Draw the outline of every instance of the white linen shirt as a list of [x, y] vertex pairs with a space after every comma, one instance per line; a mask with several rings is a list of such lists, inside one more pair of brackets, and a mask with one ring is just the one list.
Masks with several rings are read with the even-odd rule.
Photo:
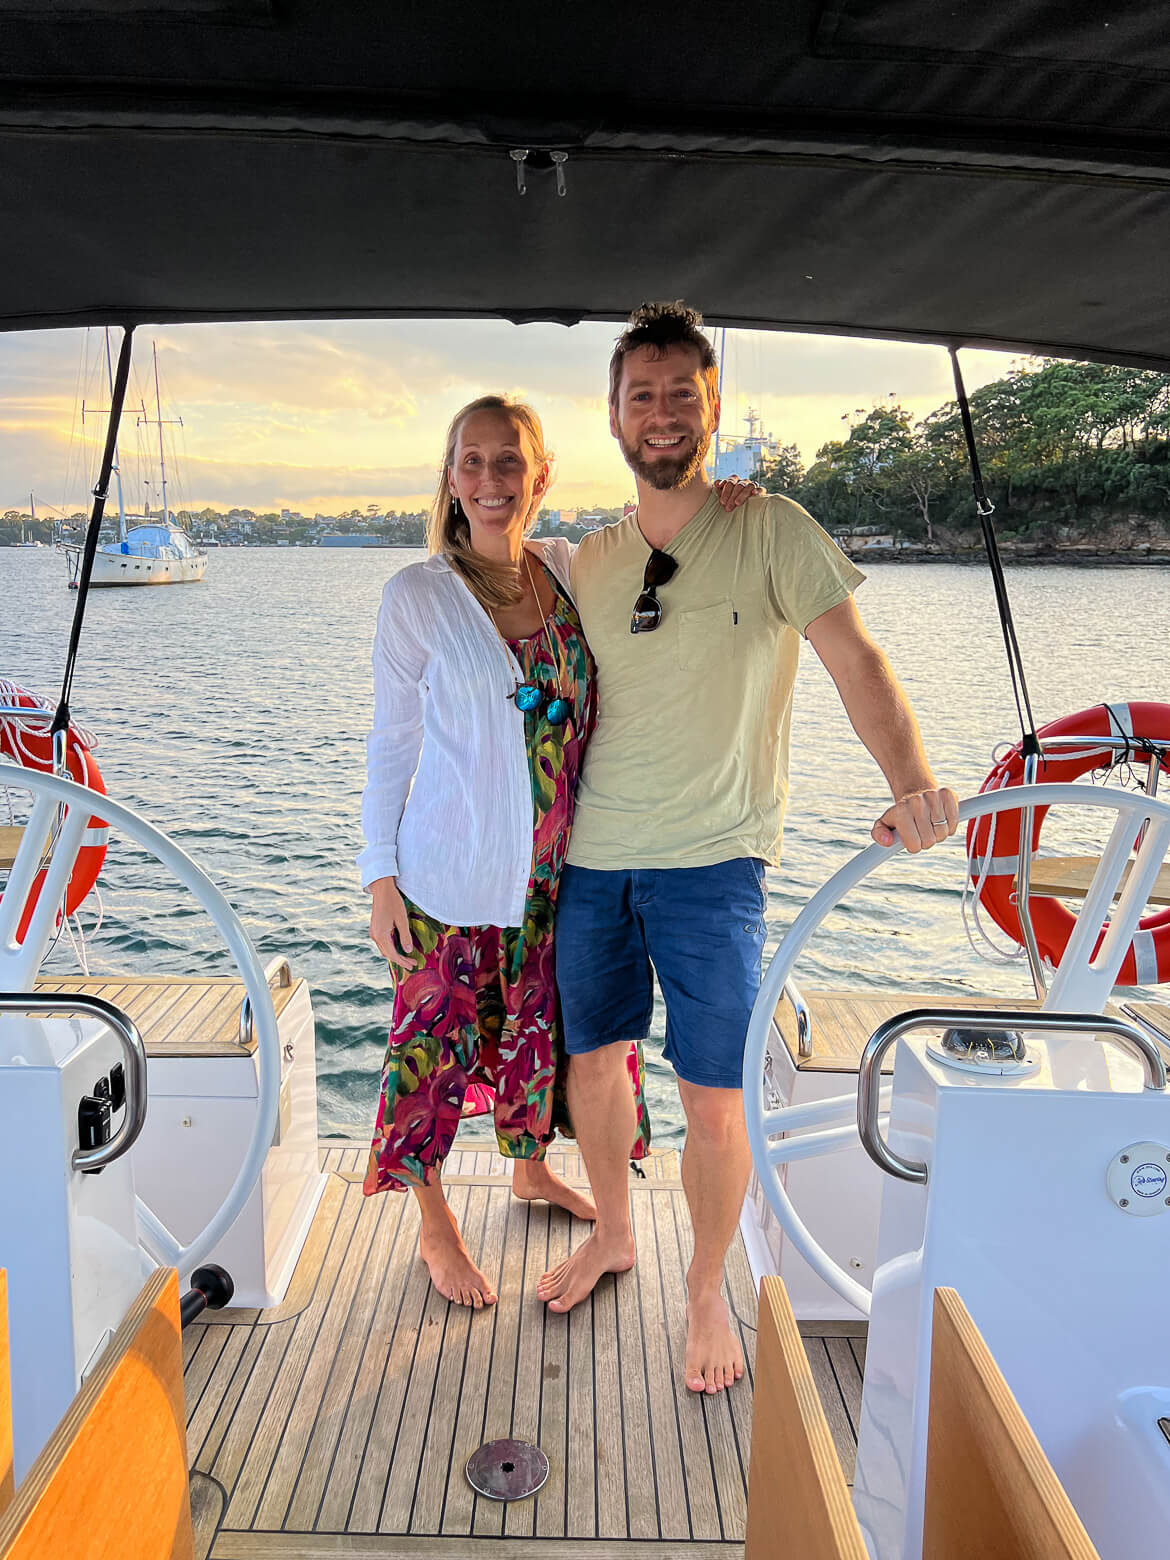
[[[508, 697], [522, 677], [519, 665], [463, 579], [440, 554], [401, 569], [384, 587], [373, 649], [374, 721], [367, 743], [367, 783], [362, 800], [362, 826], [367, 843], [357, 860], [364, 888], [386, 875], [396, 877], [400, 891], [436, 920], [453, 925], [518, 926], [523, 918], [533, 852], [533, 796], [526, 750], [524, 715]], [[528, 540], [527, 549], [549, 566], [567, 594], [571, 548], [566, 539]]]

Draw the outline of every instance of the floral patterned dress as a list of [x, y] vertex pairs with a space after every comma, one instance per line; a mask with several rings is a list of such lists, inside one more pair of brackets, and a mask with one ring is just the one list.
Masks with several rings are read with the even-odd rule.
[[[407, 900], [416, 963], [410, 970], [392, 969], [396, 988], [375, 1131], [364, 1186], [366, 1194], [433, 1181], [453, 1142], [461, 1116], [492, 1109], [499, 1152], [510, 1158], [542, 1158], [555, 1130], [570, 1131], [564, 1104], [564, 1060], [560, 1043], [552, 940], [557, 889], [569, 838], [580, 759], [595, 718], [595, 672], [576, 610], [558, 590], [548, 624], [562, 665], [557, 665], [543, 631], [509, 643], [527, 681], [562, 691], [574, 713], [562, 726], [549, 725], [543, 708], [525, 713], [525, 734], [534, 805], [534, 847], [523, 926], [505, 928], [444, 926]], [[638, 1124], [630, 1158], [642, 1158], [650, 1144], [641, 1044], [633, 1043], [627, 1056]]]

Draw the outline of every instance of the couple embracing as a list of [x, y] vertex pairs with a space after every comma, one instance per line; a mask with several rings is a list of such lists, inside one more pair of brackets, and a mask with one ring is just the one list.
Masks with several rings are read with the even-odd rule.
[[[650, 1029], [653, 969], [667, 1006], [665, 1058], [674, 1067], [687, 1125], [681, 1175], [694, 1229], [683, 1374], [691, 1391], [720, 1392], [744, 1372], [720, 1285], [751, 1169], [740, 1090], [747, 1023], [760, 982], [766, 906], [765, 865], [778, 861], [793, 685], [803, 636], [830, 672], [855, 730], [882, 770], [894, 799], [871, 830], [876, 841], [926, 849], [955, 830], [956, 798], [934, 782], [908, 701], [858, 616], [851, 593], [863, 577], [800, 506], [734, 481], [712, 489], [703, 465], [719, 415], [717, 360], [695, 310], [674, 304], [642, 306], [618, 340], [610, 363], [609, 424], [637, 481], [638, 510], [578, 544], [529, 537], [551, 473], [541, 425], [531, 407], [488, 396], [463, 409], [452, 422], [428, 534], [430, 555], [386, 583], [374, 647], [375, 710], [363, 807], [362, 881], [372, 896], [371, 937], [393, 970], [396, 993], [365, 1191], [412, 1190], [421, 1208], [420, 1250], [437, 1288], [451, 1301], [480, 1308], [497, 1298], [465, 1247], [439, 1178], [462, 1114], [491, 1106], [500, 1152], [513, 1159], [513, 1193], [550, 1201], [595, 1224], [591, 1237], [538, 1284], [549, 1309], [568, 1312], [603, 1276], [635, 1265], [626, 1162], [648, 1150], [641, 1044]], [[593, 1196], [563, 1183], [543, 1162], [558, 1126], [576, 1135]]]

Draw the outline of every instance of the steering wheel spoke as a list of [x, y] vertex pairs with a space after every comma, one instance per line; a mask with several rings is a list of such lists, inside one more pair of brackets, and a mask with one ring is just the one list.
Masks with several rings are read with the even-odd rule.
[[[1120, 809], [1108, 842], [1095, 871], [1057, 973], [1053, 978], [1046, 1005], [1064, 1011], [1101, 1011], [1110, 994], [1170, 843], [1170, 819], [1158, 815], [1144, 797], [1130, 797], [1131, 807]], [[1146, 828], [1131, 867], [1130, 855], [1135, 835], [1142, 826]], [[1132, 868], [1116, 907], [1112, 904], [1127, 867]], [[1106, 922], [1109, 926], [1098, 950], [1097, 944]]]
[[[858, 1145], [859, 1137], [856, 1121], [848, 1125], [790, 1136], [770, 1142], [767, 1152], [767, 1162], [774, 1167], [784, 1164], [841, 1151]], [[888, 1117], [881, 1117], [881, 1121], [888, 1122]]]
[[[31, 984], [52, 938], [58, 914], [82, 843], [89, 815], [82, 806], [68, 805], [58, 827], [58, 806], [49, 795], [37, 795], [18, 848], [0, 904], [0, 986], [15, 991]], [[50, 840], [53, 847], [34, 910], [21, 942], [16, 941], [30, 894], [43, 867]], [[4, 783], [25, 788], [25, 777], [37, 772], [6, 765], [20, 776]]]
[[184, 1249], [181, 1243], [144, 1202], [140, 1197], [135, 1198], [140, 1242], [143, 1248], [158, 1266], [184, 1267], [181, 1261]]

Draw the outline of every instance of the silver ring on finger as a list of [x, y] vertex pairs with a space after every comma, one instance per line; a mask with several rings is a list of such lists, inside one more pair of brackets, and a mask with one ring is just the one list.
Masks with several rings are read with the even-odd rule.
[[938, 828], [939, 827], [947, 827], [947, 820], [945, 817], [941, 819], [931, 820], [932, 827]]

